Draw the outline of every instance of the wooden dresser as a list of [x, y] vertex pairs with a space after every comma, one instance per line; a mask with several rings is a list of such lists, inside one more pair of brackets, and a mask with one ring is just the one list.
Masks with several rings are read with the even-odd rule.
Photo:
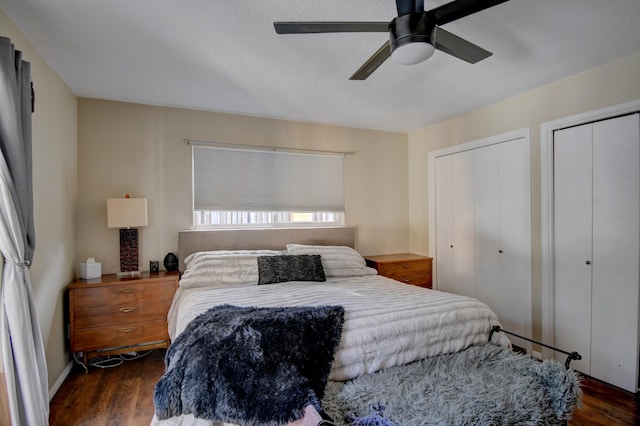
[[424, 256], [408, 253], [395, 254], [372, 256], [366, 256], [365, 259], [368, 266], [377, 270], [378, 274], [405, 283], [428, 288], [432, 288], [432, 258]]
[[167, 348], [170, 342], [168, 334], [167, 315], [172, 299], [178, 285], [179, 276], [177, 272], [163, 272], [156, 273], [143, 272], [135, 277], [119, 277], [115, 274], [106, 275], [93, 279], [78, 279], [69, 285], [70, 331], [71, 351], [75, 353], [82, 352], [85, 368], [90, 359], [97, 355], [111, 355], [163, 347]]

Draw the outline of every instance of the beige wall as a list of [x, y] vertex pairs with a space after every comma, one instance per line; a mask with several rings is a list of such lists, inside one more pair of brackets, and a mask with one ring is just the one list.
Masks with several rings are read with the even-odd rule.
[[64, 293], [66, 286], [74, 276], [75, 259], [75, 218], [77, 175], [77, 99], [60, 78], [48, 65], [4, 12], [0, 10], [0, 35], [11, 38], [17, 49], [23, 51], [23, 58], [31, 63], [31, 72], [36, 94], [36, 112], [32, 115], [33, 149], [34, 215], [36, 234], [36, 248], [31, 273], [33, 292], [46, 352], [50, 388], [59, 377], [69, 362], [64, 325]]
[[106, 227], [106, 198], [130, 195], [148, 198], [149, 226], [140, 230], [141, 247], [140, 267], [147, 270], [149, 260], [162, 260], [167, 252], [177, 252], [178, 230], [192, 228], [191, 163], [191, 147], [182, 142], [185, 138], [228, 143], [282, 146], [296, 148], [341, 151], [356, 151], [355, 155], [345, 157], [345, 204], [347, 223], [358, 227], [357, 248], [364, 254], [407, 251], [409, 238], [407, 176], [407, 134], [364, 130], [182, 109], [148, 106], [136, 104], [81, 98], [79, 102], [78, 183], [77, 262], [92, 256], [102, 263], [103, 273], [115, 273], [119, 268], [118, 230]]
[[468, 113], [429, 127], [409, 133], [409, 189], [410, 247], [413, 252], [428, 254], [428, 181], [427, 160], [428, 152], [526, 127], [531, 128], [532, 240], [532, 290], [534, 335], [539, 339], [541, 334], [541, 242], [540, 157], [540, 125], [545, 122], [580, 113], [590, 111], [640, 98], [640, 52], [618, 61], [572, 76], [512, 98]]

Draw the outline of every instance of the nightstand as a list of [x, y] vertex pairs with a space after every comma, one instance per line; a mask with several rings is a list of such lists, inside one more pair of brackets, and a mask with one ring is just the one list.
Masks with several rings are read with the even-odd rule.
[[168, 334], [167, 314], [178, 285], [179, 276], [177, 272], [162, 271], [158, 273], [143, 272], [135, 277], [125, 276], [119, 278], [116, 274], [106, 275], [93, 279], [79, 279], [68, 285], [70, 318], [69, 329], [72, 353], [82, 352], [85, 369], [90, 359], [99, 355], [113, 355], [142, 350], [168, 347], [170, 342]]
[[372, 256], [364, 256], [368, 266], [377, 270], [378, 274], [405, 283], [428, 288], [432, 288], [432, 258], [424, 256], [408, 253], [403, 253], [399, 254], [395, 254]]

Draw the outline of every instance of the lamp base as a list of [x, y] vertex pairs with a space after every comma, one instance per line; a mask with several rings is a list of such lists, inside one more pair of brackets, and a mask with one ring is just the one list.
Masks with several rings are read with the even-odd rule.
[[132, 228], [124, 228], [119, 230], [120, 232], [120, 269], [121, 273], [139, 272], [138, 263], [138, 229]]

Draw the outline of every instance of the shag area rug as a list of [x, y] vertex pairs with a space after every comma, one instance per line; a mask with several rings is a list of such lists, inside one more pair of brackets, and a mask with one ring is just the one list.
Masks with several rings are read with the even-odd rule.
[[458, 353], [433, 357], [404, 366], [394, 367], [345, 382], [329, 382], [322, 403], [324, 409], [334, 420], [337, 425], [351, 425], [354, 418], [368, 415], [377, 409], [378, 423], [373, 424], [403, 426], [450, 425], [548, 425], [564, 424], [570, 418], [574, 408], [581, 398], [578, 374], [570, 369], [566, 371], [562, 363], [551, 360], [539, 361], [502, 347], [487, 344], [471, 347]]
[[154, 399], [156, 415], [160, 420], [183, 414], [192, 414], [198, 418], [227, 422], [243, 425], [281, 425], [301, 418], [305, 407], [310, 404], [319, 409], [336, 347], [340, 339], [345, 310], [339, 306], [268, 308], [244, 307], [221, 305], [210, 309], [193, 320], [171, 344], [165, 357], [166, 371], [156, 385]]

